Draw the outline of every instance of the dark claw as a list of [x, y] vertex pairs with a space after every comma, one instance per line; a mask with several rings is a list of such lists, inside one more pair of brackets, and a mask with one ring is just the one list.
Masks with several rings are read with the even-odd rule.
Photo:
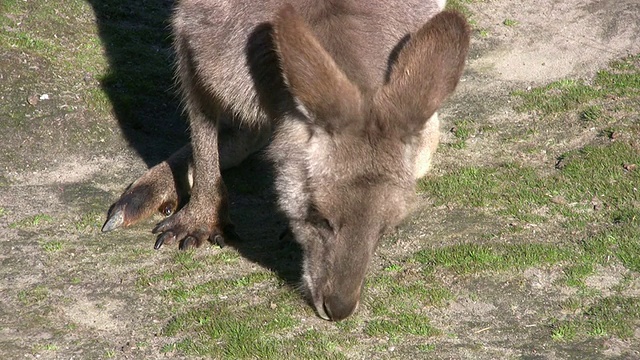
[[197, 247], [197, 239], [192, 236], [189, 236], [183, 240], [180, 244], [179, 249], [182, 250], [188, 250], [188, 249]]
[[225, 241], [223, 236], [219, 234], [216, 234], [213, 239], [213, 242], [219, 246], [220, 248], [224, 248], [226, 245]]
[[166, 222], [166, 218], [165, 220], [156, 225], [152, 232], [154, 234], [164, 233], [167, 229], [169, 226], [170, 225]]
[[158, 237], [154, 245], [154, 248], [155, 250], [159, 250], [163, 244], [164, 242], [164, 238], [162, 236], [158, 236]]
[[115, 210], [115, 209], [110, 212], [107, 220], [104, 224], [101, 230], [103, 232], [108, 232], [114, 230], [118, 228], [124, 224], [124, 212], [122, 208]]
[[[160, 249], [165, 242], [171, 242], [175, 236], [174, 234], [170, 232], [167, 232], [163, 233], [158, 236], [154, 246], [155, 251], [156, 250]], [[169, 240], [171, 241], [166, 241]]]

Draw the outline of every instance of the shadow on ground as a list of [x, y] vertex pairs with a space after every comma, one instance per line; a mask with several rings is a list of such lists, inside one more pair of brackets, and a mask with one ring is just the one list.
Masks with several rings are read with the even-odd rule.
[[96, 17], [99, 35], [108, 59], [109, 69], [108, 73], [99, 79], [101, 86], [111, 101], [117, 121], [126, 140], [148, 166], [154, 165], [166, 158], [188, 141], [188, 131], [185, 120], [181, 119], [179, 101], [173, 83], [173, 57], [171, 47], [172, 40], [169, 26], [174, 0], [109, 1], [103, 0], [88, 0], [92, 7]]
[[277, 210], [274, 183], [274, 175], [272, 165], [263, 159], [257, 154], [245, 160], [241, 166], [227, 170], [223, 175], [229, 190], [231, 206], [231, 217], [242, 240], [229, 245], [234, 248], [244, 257], [274, 272], [290, 286], [295, 287], [299, 284], [301, 278], [302, 260], [302, 250], [297, 243], [293, 241], [288, 231], [289, 225], [287, 219]]
[[[110, 68], [108, 74], [100, 79], [101, 85], [111, 102], [121, 131], [129, 144], [149, 167], [162, 161], [188, 141], [188, 131], [185, 119], [181, 118], [179, 100], [174, 87], [172, 41], [170, 29], [170, 18], [174, 4], [174, 0], [144, 0], [132, 2], [124, 0], [111, 1], [99, 0], [88, 0], [95, 12], [99, 34], [108, 58]], [[301, 249], [285, 235], [288, 226], [285, 219], [277, 213], [273, 188], [273, 176], [268, 164], [255, 155], [239, 167], [225, 173], [225, 182], [229, 188], [232, 204], [232, 216], [243, 242], [232, 245], [246, 258], [273, 271], [286, 282], [294, 286], [300, 281]]]

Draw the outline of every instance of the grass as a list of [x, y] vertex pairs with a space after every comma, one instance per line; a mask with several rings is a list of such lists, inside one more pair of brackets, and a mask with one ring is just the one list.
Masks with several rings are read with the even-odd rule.
[[[445, 270], [464, 275], [492, 272], [517, 271], [532, 267], [559, 266], [563, 274], [556, 285], [579, 289], [578, 295], [567, 300], [564, 305], [572, 314], [560, 320], [551, 320], [549, 338], [561, 342], [583, 341], [589, 338], [613, 337], [632, 338], [634, 327], [640, 319], [638, 309], [639, 297], [625, 295], [624, 289], [637, 280], [640, 269], [640, 173], [634, 164], [640, 164], [640, 147], [637, 142], [640, 129], [635, 124], [633, 112], [628, 105], [636, 103], [640, 97], [640, 56], [635, 55], [613, 62], [590, 81], [569, 79], [514, 94], [519, 101], [515, 109], [549, 118], [561, 118], [574, 114], [587, 125], [602, 129], [603, 139], [560, 154], [556, 169], [540, 171], [539, 167], [515, 162], [503, 163], [496, 166], [468, 166], [452, 170], [437, 178], [424, 178], [418, 187], [439, 205], [473, 209], [521, 223], [549, 226], [571, 236], [568, 241], [512, 243], [528, 234], [521, 229], [516, 233], [503, 232], [501, 236], [516, 237], [507, 243], [469, 243], [424, 249], [414, 255], [413, 260], [426, 266], [427, 275]], [[607, 268], [613, 264], [621, 264], [634, 280], [616, 287], [611, 295], [604, 296], [587, 285], [586, 280], [596, 273], [596, 268]], [[454, 130], [457, 139], [465, 138], [467, 132]]]
[[78, 220], [74, 224], [74, 226], [77, 230], [82, 232], [95, 231], [99, 230], [102, 225], [103, 220], [102, 217], [104, 215], [96, 211], [90, 211], [82, 214]]
[[457, 11], [464, 15], [472, 22], [473, 13], [468, 7], [469, 4], [485, 1], [483, 0], [448, 0], [446, 4], [446, 10], [452, 10]]
[[[58, 294], [68, 290], [79, 291], [95, 282], [114, 287], [94, 293], [89, 301], [106, 304], [109, 296], [126, 292], [127, 305], [153, 313], [144, 329], [132, 328], [142, 336], [131, 340], [146, 352], [124, 355], [142, 358], [154, 358], [159, 344], [167, 357], [199, 357], [225, 359], [271, 359], [290, 358], [324, 359], [396, 357], [417, 358], [446, 354], [449, 336], [459, 343], [468, 341], [469, 326], [453, 312], [467, 301], [474, 305], [489, 302], [497, 307], [492, 316], [510, 306], [526, 306], [534, 322], [548, 325], [537, 327], [549, 341], [538, 348], [553, 348], [553, 343], [577, 347], [592, 339], [631, 338], [640, 318], [640, 302], [633, 292], [640, 273], [640, 194], [640, 170], [630, 170], [629, 164], [640, 164], [636, 108], [639, 90], [639, 55], [618, 60], [589, 80], [569, 79], [513, 94], [518, 110], [531, 113], [543, 123], [575, 116], [580, 126], [593, 127], [604, 134], [591, 143], [558, 154], [561, 166], [544, 168], [515, 158], [488, 165], [463, 166], [419, 182], [419, 191], [432, 199], [438, 213], [459, 212], [481, 213], [488, 222], [486, 234], [468, 237], [438, 228], [408, 249], [399, 241], [380, 250], [392, 253], [379, 272], [369, 274], [358, 313], [339, 324], [320, 321], [299, 293], [272, 272], [249, 262], [232, 249], [179, 252], [165, 249], [160, 253], [124, 242], [143, 235], [123, 236], [123, 232], [106, 235], [112, 244], [94, 236], [104, 214], [94, 208], [94, 201], [103, 207], [102, 191], [88, 197], [84, 190], [67, 202], [80, 206], [92, 203], [70, 225], [57, 230], [70, 238], [37, 236], [34, 263], [44, 267], [46, 278], [10, 293], [22, 310], [40, 315], [46, 307], [57, 321], [63, 312]], [[170, 37], [166, 29], [169, 6], [123, 0], [108, 2], [71, 0], [60, 10], [48, 2], [9, 1], [2, 2], [0, 39], [1, 49], [25, 54], [41, 70], [33, 73], [44, 85], [64, 78], [57, 86], [80, 96], [82, 103], [72, 103], [87, 119], [96, 115], [96, 123], [80, 125], [96, 142], [108, 140], [114, 113], [124, 128], [143, 129], [172, 114], [173, 104]], [[65, 332], [49, 324], [44, 328], [54, 336], [37, 349], [57, 352], [63, 357], [71, 343], [91, 332], [85, 325], [65, 324]], [[20, 219], [7, 226], [28, 234], [50, 226], [60, 219], [42, 213]], [[455, 122], [453, 148], [462, 153], [481, 124], [462, 119]], [[119, 357], [107, 332], [104, 348], [101, 343], [71, 344], [90, 357]], [[528, 269], [547, 271], [558, 277], [543, 289], [532, 289], [525, 274]], [[476, 280], [499, 279], [502, 285], [517, 284], [522, 293], [509, 293], [486, 286], [475, 287]], [[621, 273], [610, 287], [593, 287], [594, 276], [613, 273], [612, 268]], [[7, 117], [14, 124], [29, 124], [20, 107], [10, 104]], [[478, 0], [450, 0], [447, 5], [474, 19], [468, 5]], [[69, 253], [74, 256], [69, 269], [51, 269], [52, 262]], [[532, 298], [546, 296], [543, 306], [528, 298], [522, 304], [510, 299], [523, 294]], [[235, 189], [251, 196], [256, 190], [240, 182]], [[8, 219], [8, 210], [0, 207], [0, 220]], [[97, 86], [82, 85], [86, 74]], [[98, 308], [106, 314], [117, 311], [105, 305]], [[490, 298], [490, 292], [501, 292], [499, 301]], [[517, 26], [517, 22], [506, 18], [504, 26]], [[476, 29], [481, 37], [489, 36], [486, 30]], [[64, 193], [70, 195], [73, 185], [67, 185]], [[109, 262], [110, 256], [122, 260], [117, 263]], [[0, 177], [1, 188], [10, 185]]]
[[534, 110], [546, 114], [557, 113], [574, 109], [585, 103], [602, 96], [606, 93], [606, 90], [590, 85], [583, 81], [579, 80], [568, 79], [554, 82], [546, 86], [526, 91], [517, 91], [513, 94], [521, 99], [521, 104], [516, 108], [520, 111], [530, 111]]
[[49, 290], [46, 286], [39, 285], [30, 289], [18, 291], [18, 298], [21, 303], [26, 306], [34, 305], [35, 304], [39, 304], [43, 302], [48, 298], [49, 294]]
[[[286, 355], [295, 358], [343, 358], [338, 349], [345, 343], [344, 339], [322, 333], [313, 329], [301, 329], [299, 320], [295, 318], [292, 308], [279, 301], [280, 306], [274, 307], [263, 304], [235, 307], [221, 306], [217, 303], [212, 303], [203, 308], [197, 308], [179, 316], [167, 325], [163, 333], [169, 336], [191, 332], [186, 330], [191, 330], [200, 335], [186, 338], [177, 342], [165, 345], [164, 352], [179, 351], [200, 356], [224, 359], [276, 359]], [[285, 331], [289, 332], [296, 329], [293, 335], [285, 336], [280, 335]]]
[[430, 272], [439, 267], [446, 268], [460, 274], [469, 274], [484, 271], [500, 271], [521, 269], [548, 264], [552, 264], [571, 259], [574, 254], [567, 250], [544, 244], [482, 245], [471, 243], [430, 250], [423, 250], [415, 254], [414, 260], [427, 266], [426, 271]]
[[602, 118], [603, 114], [603, 110], [601, 106], [596, 105], [592, 105], [587, 107], [583, 110], [581, 114], [581, 118], [585, 121], [592, 122], [594, 122]]
[[[47, 343], [43, 344], [38, 344], [34, 346], [32, 350], [34, 353], [49, 352], [59, 351], [59, 346], [53, 343]], [[38, 355], [39, 358], [42, 355]]]
[[615, 295], [596, 299], [592, 303], [581, 306], [578, 314], [570, 316], [566, 319], [559, 321], [552, 325], [552, 339], [559, 341], [568, 341], [575, 338], [594, 337], [608, 337], [613, 336], [624, 339], [632, 338], [638, 321], [640, 321], [640, 299], [634, 297]]
[[584, 263], [580, 263], [568, 266], [564, 268], [564, 273], [566, 277], [565, 281], [568, 286], [577, 287], [584, 287], [584, 279], [594, 273], [594, 265], [590, 263], [586, 262]]
[[367, 335], [376, 337], [387, 336], [396, 341], [408, 335], [414, 335], [428, 337], [440, 335], [441, 331], [432, 326], [428, 317], [415, 314], [402, 314], [402, 315], [383, 320], [373, 320], [367, 323], [364, 331]]
[[[64, 12], [48, 3], [30, 3], [18, 1], [12, 1], [5, 4], [5, 14], [12, 14], [12, 17], [0, 15], [0, 23], [9, 31], [3, 31], [0, 35], [0, 47], [12, 49], [19, 49], [46, 60], [59, 71], [80, 67], [84, 69], [105, 69], [99, 64], [105, 64], [101, 56], [101, 48], [92, 36], [96, 33], [89, 28], [82, 32], [69, 30], [69, 19], [75, 15], [75, 25], [80, 26], [87, 24], [89, 19], [84, 14], [88, 13], [90, 7], [85, 0], [73, 0], [65, 2]], [[83, 44], [75, 49], [68, 46], [69, 42]], [[69, 57], [77, 55], [72, 61]], [[93, 56], [87, 56], [90, 51]]]
[[[228, 277], [194, 280], [193, 275], [211, 267], [235, 267], [240, 260], [235, 252], [225, 251], [203, 258], [191, 252], [180, 253], [173, 258], [174, 267], [161, 273], [145, 274], [146, 287], [165, 289], [163, 296], [174, 305], [176, 314], [162, 334], [174, 340], [164, 346], [166, 352], [218, 358], [275, 358], [284, 355], [307, 358], [341, 358], [350, 353], [370, 354], [398, 347], [412, 354], [423, 354], [433, 351], [446, 331], [433, 324], [432, 309], [445, 309], [462, 295], [441, 280], [444, 275], [464, 279], [504, 276], [518, 283], [527, 269], [553, 269], [559, 276], [550, 286], [572, 294], [537, 319], [549, 326], [540, 328], [551, 342], [568, 344], [606, 337], [629, 338], [633, 327], [638, 321], [638, 298], [624, 294], [634, 282], [640, 269], [640, 209], [640, 193], [636, 189], [640, 181], [640, 171], [628, 171], [624, 164], [640, 164], [640, 151], [634, 143], [606, 138], [559, 154], [558, 167], [546, 169], [515, 161], [485, 166], [468, 166], [450, 170], [438, 177], [427, 177], [418, 184], [419, 191], [429, 196], [437, 206], [479, 212], [517, 225], [477, 240], [446, 245], [427, 245], [402, 259], [394, 259], [368, 278], [359, 314], [337, 324], [323, 324], [320, 330], [307, 327], [302, 319], [313, 314], [306, 304], [271, 273], [260, 271]], [[627, 113], [613, 113], [605, 95], [616, 86], [618, 93], [633, 96], [633, 90], [620, 85], [618, 80], [605, 81], [606, 76], [601, 72], [595, 86], [579, 80], [565, 81], [528, 91], [538, 97], [526, 107], [520, 102], [517, 109], [552, 117], [574, 112], [583, 122], [596, 127], [611, 127], [610, 121]], [[622, 266], [631, 280], [621, 282], [606, 293], [591, 287], [590, 278], [613, 266]], [[464, 149], [476, 126], [470, 121], [455, 122], [453, 134], [458, 142], [457, 148]], [[621, 61], [613, 71], [634, 71], [629, 61]], [[479, 289], [468, 297], [474, 301], [483, 301], [485, 290]], [[634, 129], [617, 126], [613, 132], [630, 132]], [[535, 235], [531, 229], [543, 229], [554, 232]], [[635, 86], [633, 81], [622, 77], [628, 86]]]
[[469, 8], [469, 4], [472, 4], [481, 2], [485, 2], [487, 0], [448, 0], [446, 3], [446, 10], [451, 10], [456, 11], [460, 13], [465, 16], [470, 25], [472, 29], [476, 31], [480, 37], [484, 38], [488, 37], [489, 34], [487, 30], [478, 27], [477, 22], [474, 18], [474, 14]]
[[37, 215], [30, 216], [9, 224], [9, 228], [17, 229], [34, 228], [52, 223], [54, 219], [51, 215], [45, 214], [35, 214]]
[[399, 273], [394, 275], [387, 274], [374, 276], [367, 281], [367, 289], [366, 301], [373, 315], [381, 318], [401, 316], [412, 316], [418, 314], [426, 306], [430, 307], [435, 306], [443, 306], [454, 296], [451, 292], [436, 282], [430, 282], [428, 276], [424, 279], [412, 279], [412, 281], [406, 281], [400, 273]]
[[55, 241], [50, 241], [42, 242], [41, 244], [41, 248], [46, 252], [50, 253], [54, 253], [59, 251], [63, 249], [63, 244], [61, 241], [57, 241], [53, 240]]
[[472, 134], [473, 128], [471, 121], [467, 120], [458, 120], [454, 121], [454, 125], [451, 131], [456, 139], [456, 141], [450, 145], [453, 148], [458, 149], [462, 149], [466, 147], [466, 141], [470, 138]]
[[[593, 120], [602, 116], [603, 110], [598, 104], [590, 103], [596, 99], [605, 99], [612, 96], [620, 98], [629, 97], [636, 100], [640, 93], [640, 55], [632, 55], [625, 58], [612, 62], [608, 68], [598, 72], [594, 79], [590, 81], [583, 80], [565, 79], [557, 81], [545, 86], [525, 91], [516, 91], [513, 95], [521, 101], [516, 108], [521, 111], [535, 111], [545, 115], [559, 113], [582, 108], [585, 120]], [[613, 105], [619, 105], [620, 99], [608, 102]]]

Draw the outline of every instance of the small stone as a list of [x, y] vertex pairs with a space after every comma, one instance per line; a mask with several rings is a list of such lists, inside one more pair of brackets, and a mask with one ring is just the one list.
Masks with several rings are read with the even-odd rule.
[[594, 210], [597, 211], [601, 210], [603, 205], [601, 200], [596, 196], [594, 196], [591, 201], [591, 205], [592, 205]]
[[620, 133], [618, 132], [613, 132], [610, 134], [610, 138], [613, 142], [614, 141], [620, 138]]
[[39, 100], [39, 99], [38, 95], [34, 94], [34, 95], [29, 96], [27, 100], [30, 105], [36, 106], [38, 104]]
[[48, 94], [42, 94], [41, 96], [40, 94], [39, 100], [49, 100], [50, 98]]
[[559, 195], [556, 195], [558, 196], [553, 196], [550, 200], [552, 203], [560, 205], [564, 205], [568, 203], [567, 202], [566, 200], [563, 196]]

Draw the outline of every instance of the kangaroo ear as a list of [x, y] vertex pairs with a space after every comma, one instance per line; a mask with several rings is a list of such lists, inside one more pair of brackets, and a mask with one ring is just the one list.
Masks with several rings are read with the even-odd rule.
[[329, 54], [318, 41], [305, 21], [289, 3], [278, 12], [274, 26], [275, 41], [286, 83], [293, 95], [309, 114], [314, 122], [330, 132], [343, 128], [353, 123], [361, 112], [362, 96], [357, 86], [351, 82]]
[[399, 53], [391, 72], [389, 82], [380, 89], [376, 96], [376, 101], [381, 110], [385, 112], [385, 118], [395, 122], [400, 121], [405, 123], [404, 130], [409, 135], [416, 134], [423, 127], [425, 122], [435, 113], [442, 103], [454, 90], [461, 76], [468, 50], [470, 38], [470, 30], [464, 17], [456, 12], [445, 11], [436, 15], [425, 24], [418, 32], [413, 35]]

